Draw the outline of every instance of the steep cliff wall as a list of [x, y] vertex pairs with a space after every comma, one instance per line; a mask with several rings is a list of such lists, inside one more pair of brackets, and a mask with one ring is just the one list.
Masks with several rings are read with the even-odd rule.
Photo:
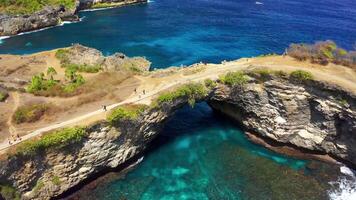
[[353, 147], [356, 142], [356, 115], [355, 108], [356, 100], [355, 96], [339, 88], [318, 82], [312, 81], [308, 81], [303, 84], [285, 79], [273, 79], [262, 83], [254, 81], [243, 87], [236, 87], [232, 88], [224, 86], [218, 88], [209, 102], [213, 108], [226, 114], [236, 120], [248, 130], [260, 136], [272, 139], [276, 141], [309, 150], [317, 151], [329, 154], [337, 158], [341, 158], [350, 162], [354, 165], [356, 164], [356, 148]]
[[156, 136], [167, 118], [179, 107], [187, 104], [187, 99], [182, 99], [170, 104], [165, 105], [159, 109], [152, 109], [144, 113], [134, 120], [127, 120], [112, 124], [105, 122], [101, 122], [87, 128], [87, 136], [78, 142], [58, 148], [54, 148], [39, 152], [35, 155], [18, 155], [0, 163], [0, 181], [2, 185], [10, 185], [16, 189], [21, 194], [23, 199], [37, 199], [41, 200], [53, 198], [59, 195], [99, 172], [111, 168], [115, 168], [124, 163], [134, 156], [143, 151], [148, 143]]
[[[326, 153], [345, 160], [356, 165], [356, 149], [353, 145], [356, 141], [356, 129], [355, 96], [339, 88], [313, 81], [308, 81], [303, 83], [295, 82], [286, 78], [272, 77], [268, 80], [262, 81], [258, 79], [251, 79], [247, 84], [230, 87], [220, 83], [211, 87], [206, 99], [213, 108], [226, 114], [239, 122], [247, 129], [252, 131], [258, 135], [269, 138], [282, 143], [289, 144], [302, 148]], [[31, 156], [16, 156], [0, 163], [0, 184], [9, 185], [17, 189], [24, 199], [49, 199], [57, 196], [70, 189], [103, 170], [111, 168], [116, 168], [144, 150], [152, 139], [158, 134], [166, 119], [176, 110], [189, 103], [189, 99], [184, 97], [146, 111], [134, 120], [126, 120], [111, 125], [107, 122], [101, 122], [87, 128], [87, 136], [79, 142], [59, 148], [50, 149]]]

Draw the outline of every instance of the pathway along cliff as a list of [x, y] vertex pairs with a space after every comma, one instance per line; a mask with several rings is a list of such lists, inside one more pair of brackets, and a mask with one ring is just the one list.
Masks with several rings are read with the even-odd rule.
[[[246, 130], [261, 138], [268, 139], [306, 152], [324, 155], [328, 155], [353, 167], [356, 165], [356, 151], [355, 147], [356, 135], [355, 93], [337, 85], [299, 76], [292, 76], [285, 72], [269, 70], [257, 68], [244, 59], [238, 61], [211, 66], [203, 70], [194, 72], [192, 77], [186, 79], [183, 83], [187, 81], [197, 82], [174, 87], [168, 93], [164, 93], [157, 98], [142, 102], [136, 106], [122, 106], [115, 117], [108, 117], [108, 121], [103, 119], [79, 130], [75, 140], [60, 143], [54, 146], [48, 145], [37, 148], [36, 145], [24, 152], [11, 152], [7, 159], [2, 159], [0, 167], [0, 180], [2, 185], [8, 185], [16, 189], [23, 199], [50, 199], [59, 196], [83, 182], [106, 170], [119, 167], [146, 149], [150, 143], [159, 133], [166, 120], [177, 110], [187, 104], [193, 105], [199, 101], [207, 101], [212, 108], [225, 114], [242, 126]], [[218, 75], [239, 69], [245, 70], [231, 73], [229, 77], [219, 77]], [[222, 71], [214, 74], [213, 69]], [[207, 77], [212, 80], [203, 82]], [[143, 107], [142, 104], [151, 104]], [[285, 66], [287, 72], [289, 67]]]

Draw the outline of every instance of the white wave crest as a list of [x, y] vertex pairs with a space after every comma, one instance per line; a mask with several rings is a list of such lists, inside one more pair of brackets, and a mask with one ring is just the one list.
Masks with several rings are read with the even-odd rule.
[[11, 36], [0, 36], [0, 46], [3, 42], [3, 40], [4, 40], [10, 37]]
[[348, 168], [344, 166], [340, 167], [340, 172], [346, 176], [340, 178], [337, 182], [329, 183], [333, 185], [338, 185], [338, 188], [333, 191], [329, 191], [329, 196], [331, 200], [356, 200], [356, 177], [355, 172]]

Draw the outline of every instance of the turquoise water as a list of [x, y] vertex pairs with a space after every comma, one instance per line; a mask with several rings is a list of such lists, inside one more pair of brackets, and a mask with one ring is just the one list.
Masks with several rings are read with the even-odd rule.
[[[274, 199], [327, 199], [327, 192], [331, 187], [328, 182], [334, 179], [338, 171], [330, 166], [322, 163], [295, 159], [272, 152], [248, 141], [242, 131], [225, 118], [213, 113], [206, 103], [201, 103], [194, 109], [187, 107], [179, 111], [168, 123], [163, 132], [155, 142], [155, 148], [148, 153], [137, 167], [122, 178], [109, 175], [104, 182], [98, 185], [95, 189], [85, 190], [75, 197], [82, 199], [92, 199], [109, 200], [128, 199], [133, 200], [140, 199], [145, 200], [196, 199], [200, 200], [209, 199], [252, 199], [257, 200]], [[310, 165], [315, 166], [310, 169]]]
[[[299, 0], [258, 0], [263, 4], [256, 4], [256, 0], [155, 0], [150, 3], [114, 9], [91, 12], [80, 12], [82, 21], [41, 31], [0, 40], [0, 53], [24, 54], [68, 46], [74, 43], [79, 43], [99, 49], [107, 56], [115, 52], [122, 52], [130, 56], [145, 56], [152, 62], [153, 68], [163, 68], [173, 65], [190, 64], [201, 61], [210, 62], [217, 62], [274, 52], [281, 53], [292, 42], [310, 42], [329, 39], [333, 40], [346, 49], [352, 49], [356, 41], [356, 0], [327, 0], [321, 1]], [[194, 110], [186, 108], [178, 112], [156, 141], [155, 149], [148, 153], [140, 164], [123, 178], [119, 176], [104, 177], [105, 181], [96, 187], [79, 191], [75, 199], [98, 199], [102, 200], [121, 199], [240, 199], [244, 200], [287, 199], [328, 199], [327, 192], [331, 186], [328, 182], [337, 179], [338, 170], [328, 165], [316, 162], [295, 159], [277, 154], [267, 150], [248, 141], [241, 130], [223, 117], [215, 115], [205, 103], [199, 105]]]
[[0, 45], [0, 53], [15, 53], [19, 54], [37, 52], [71, 45], [73, 43], [79, 43], [97, 48], [106, 54], [110, 54], [119, 51], [131, 56], [145, 56], [153, 63], [153, 67], [165, 67], [173, 65], [190, 64], [201, 61], [216, 62], [274, 52], [281, 53], [292, 42], [313, 42], [318, 40], [333, 39], [344, 48], [351, 49], [356, 40], [356, 0], [325, 0], [321, 1], [299, 0], [259, 0], [262, 4], [256, 4], [256, 0], [155, 0], [151, 3], [95, 12], [81, 12], [82, 22], [57, 27], [39, 32], [17, 36], [3, 41]]

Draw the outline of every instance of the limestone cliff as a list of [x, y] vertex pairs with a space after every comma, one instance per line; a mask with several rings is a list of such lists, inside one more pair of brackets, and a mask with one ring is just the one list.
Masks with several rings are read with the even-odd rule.
[[78, 12], [83, 9], [87, 9], [94, 5], [98, 3], [121, 3], [118, 5], [127, 5], [131, 4], [147, 2], [147, 0], [91, 0], [74, 0], [75, 4], [74, 8], [70, 9], [63, 6], [46, 6], [41, 10], [31, 14], [27, 15], [11, 15], [3, 13], [0, 13], [0, 36], [8, 36], [15, 35], [21, 33], [58, 25], [63, 21], [79, 21]]
[[[307, 149], [329, 154], [356, 165], [356, 149], [353, 145], [356, 141], [356, 127], [355, 96], [339, 88], [318, 82], [312, 81], [302, 82], [296, 82], [287, 78], [270, 77], [269, 80], [251, 79], [246, 85], [230, 87], [219, 83], [211, 89], [206, 98], [197, 100], [207, 100], [212, 107], [226, 114], [239, 122], [248, 130], [252, 131], [256, 134], [286, 144], [290, 144], [303, 149]], [[68, 145], [60, 148], [50, 149], [32, 156], [14, 156], [0, 163], [0, 184], [5, 185], [10, 185], [18, 190], [23, 199], [49, 199], [60, 195], [89, 178], [104, 170], [120, 166], [136, 155], [143, 152], [151, 140], [157, 136], [166, 119], [176, 110], [189, 102], [188, 98], [179, 98], [152, 109], [147, 110], [134, 120], [127, 120], [111, 125], [107, 122], [100, 122], [87, 128], [87, 136], [79, 142]]]
[[20, 193], [23, 199], [36, 199], [41, 200], [53, 198], [72, 188], [85, 180], [106, 169], [118, 167], [136, 155], [143, 152], [147, 145], [158, 133], [167, 118], [179, 107], [186, 104], [188, 100], [182, 99], [158, 109], [152, 109], [143, 113], [140, 117], [135, 120], [127, 120], [111, 125], [107, 122], [100, 122], [87, 128], [88, 135], [79, 142], [59, 148], [44, 151], [34, 156], [15, 156], [5, 161], [1, 161], [0, 166], [0, 183], [3, 185], [10, 185], [15, 188]]
[[295, 81], [284, 79], [272, 79], [262, 83], [257, 81], [253, 81], [245, 86], [231, 88], [224, 86], [218, 88], [211, 99], [210, 104], [213, 108], [226, 114], [236, 120], [246, 129], [260, 136], [301, 148], [329, 154], [337, 158], [341, 158], [356, 165], [356, 149], [353, 144], [356, 144], [356, 113], [355, 109], [356, 99], [354, 95], [334, 86], [310, 80], [302, 84]]

